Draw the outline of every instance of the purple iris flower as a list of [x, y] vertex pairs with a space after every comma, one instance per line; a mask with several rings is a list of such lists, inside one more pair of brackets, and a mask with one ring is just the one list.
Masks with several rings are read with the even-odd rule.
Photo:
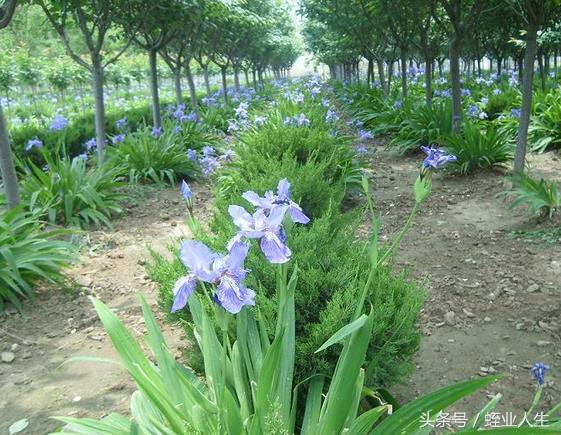
[[516, 118], [520, 118], [521, 114], [521, 109], [514, 108], [512, 109], [511, 110], [511, 116]]
[[151, 133], [154, 138], [159, 138], [163, 133], [163, 128], [161, 127], [153, 127], [152, 132], [153, 133]]
[[123, 142], [125, 139], [125, 135], [123, 134], [118, 134], [120, 135], [113, 136], [112, 139], [112, 144], [116, 145], [117, 144]]
[[188, 240], [183, 243], [180, 252], [180, 258], [183, 264], [189, 269], [190, 273], [177, 281], [173, 289], [174, 299], [171, 311], [175, 312], [185, 307], [189, 298], [196, 288], [197, 280], [216, 285], [214, 300], [224, 309], [233, 314], [239, 313], [244, 306], [255, 304], [255, 294], [252, 290], [245, 287], [242, 283], [247, 273], [243, 266], [249, 249], [247, 245], [238, 241], [232, 245], [227, 255], [221, 255], [214, 252], [201, 242]]
[[325, 118], [326, 122], [335, 122], [339, 120], [339, 118], [338, 114], [334, 111], [330, 109], [327, 112], [327, 113]]
[[88, 159], [88, 154], [84, 153], [77, 155], [77, 158], [81, 158], [82, 160], [87, 161]]
[[374, 138], [374, 134], [371, 132], [367, 130], [359, 130], [358, 134], [359, 136], [360, 141], [372, 140]]
[[43, 143], [40, 139], [36, 138], [33, 138], [28, 141], [25, 147], [25, 151], [29, 151], [34, 148], [39, 148], [37, 149], [43, 148]]
[[257, 126], [261, 126], [265, 124], [267, 120], [267, 117], [263, 116], [256, 116], [254, 119], [254, 124]]
[[364, 155], [368, 153], [368, 151], [366, 145], [362, 143], [361, 143], [357, 146], [356, 150], [357, 154], [362, 155]]
[[174, 133], [178, 134], [182, 132], [183, 130], [180, 126], [176, 126], [173, 131], [174, 131]]
[[192, 149], [188, 149], [187, 152], [187, 156], [189, 160], [193, 161], [197, 161], [198, 159], [197, 153], [196, 151]]
[[476, 117], [479, 113], [479, 109], [474, 105], [470, 105], [468, 108], [468, 116], [472, 117]]
[[304, 115], [306, 114], [301, 113], [301, 114], [297, 116], [296, 115], [294, 119], [296, 123], [300, 126], [309, 126], [310, 124], [310, 120]]
[[403, 101], [399, 100], [395, 102], [393, 106], [394, 109], [398, 109], [402, 108], [403, 103], [401, 102]]
[[202, 148], [202, 152], [203, 156], [208, 157], [214, 156], [215, 154], [215, 150], [213, 147], [209, 146], [205, 146]]
[[224, 162], [232, 162], [235, 156], [236, 156], [235, 152], [231, 149], [227, 149], [220, 157], [220, 159]]
[[182, 181], [180, 190], [185, 200], [189, 201], [190, 200], [192, 196], [192, 192], [188, 184], [183, 180]]
[[50, 129], [52, 131], [62, 131], [67, 127], [69, 123], [68, 119], [61, 115], [56, 115], [51, 122]]
[[243, 236], [249, 239], [260, 239], [260, 244], [261, 250], [270, 263], [276, 264], [280, 264], [288, 262], [291, 255], [291, 250], [285, 245], [286, 239], [282, 223], [286, 211], [285, 207], [273, 207], [267, 217], [263, 209], [258, 209], [252, 217], [244, 208], [236, 205], [231, 205], [228, 210], [232, 218], [235, 225], [239, 228], [239, 232], [234, 237], [230, 243], [233, 246], [238, 243]]
[[97, 143], [96, 138], [90, 138], [85, 144], [86, 150], [89, 151], [96, 148], [97, 147]]
[[531, 375], [532, 375], [537, 382], [538, 382], [539, 386], [543, 386], [545, 382], [545, 375], [547, 371], [551, 368], [547, 365], [543, 363], [535, 363], [530, 370]]
[[269, 216], [274, 208], [283, 208], [283, 218], [285, 213], [288, 213], [292, 221], [296, 223], [307, 224], [310, 220], [303, 212], [301, 207], [298, 204], [291, 200], [291, 186], [286, 178], [279, 181], [276, 195], [271, 191], [267, 191], [263, 197], [252, 191], [248, 191], [242, 194], [242, 197], [259, 209], [263, 211], [266, 216]]
[[451, 154], [447, 154], [444, 150], [436, 148], [421, 146], [421, 150], [427, 154], [427, 157], [423, 161], [422, 165], [424, 169], [431, 168], [438, 169], [448, 163], [451, 162], [457, 161], [457, 157]]
[[116, 128], [121, 129], [127, 127], [128, 122], [126, 117], [123, 117], [115, 122]]
[[218, 168], [219, 164], [219, 162], [217, 158], [213, 156], [204, 156], [200, 161], [200, 162], [202, 169], [202, 173], [205, 178], [207, 178]]

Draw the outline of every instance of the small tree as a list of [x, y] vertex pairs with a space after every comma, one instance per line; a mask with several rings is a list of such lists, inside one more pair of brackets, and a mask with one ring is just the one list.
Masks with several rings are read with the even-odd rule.
[[[122, 24], [125, 17], [146, 9], [141, 7], [143, 2], [132, 0], [93, 0], [89, 1], [77, 0], [35, 0], [45, 13], [49, 21], [62, 41], [69, 56], [78, 64], [87, 70], [91, 75], [95, 109], [95, 124], [96, 140], [99, 162], [103, 162], [106, 135], [105, 126], [105, 113], [103, 83], [104, 69], [110, 64], [114, 63], [125, 51], [129, 46], [135, 33], [135, 29], [130, 29], [122, 47], [109, 57], [104, 57], [104, 49], [109, 32]], [[69, 29], [78, 30], [81, 37], [81, 42], [85, 44], [89, 61], [82, 56], [78, 46], [73, 45], [69, 36]]]

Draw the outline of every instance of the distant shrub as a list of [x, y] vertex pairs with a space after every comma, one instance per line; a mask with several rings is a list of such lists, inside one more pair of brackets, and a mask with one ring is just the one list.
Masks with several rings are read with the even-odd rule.
[[452, 111], [450, 102], [434, 102], [431, 106], [423, 105], [409, 112], [403, 121], [401, 122], [399, 130], [390, 142], [389, 146], [395, 148], [401, 153], [419, 149], [419, 145], [424, 145], [441, 144], [443, 136], [451, 134], [452, 124]]
[[28, 167], [24, 168], [25, 174], [21, 182], [21, 189], [23, 200], [31, 210], [42, 211], [49, 222], [78, 227], [86, 227], [92, 224], [99, 225], [111, 226], [110, 217], [121, 212], [118, 202], [125, 197], [115, 190], [124, 183], [116, 181], [117, 171], [106, 165], [101, 167], [89, 167], [83, 157], [52, 157], [47, 153], [43, 153], [48, 166], [42, 169], [32, 162], [28, 162]]
[[556, 210], [561, 206], [561, 195], [558, 191], [556, 181], [549, 182], [543, 179], [537, 180], [531, 178], [528, 174], [521, 172], [516, 172], [510, 176], [506, 178], [512, 182], [512, 190], [502, 192], [498, 195], [514, 199], [509, 206], [513, 208], [521, 206], [526, 206], [529, 213], [533, 215], [538, 214], [542, 217], [551, 217]]
[[137, 183], [174, 184], [179, 178], [192, 179], [199, 174], [198, 165], [188, 158], [181, 134], [176, 132], [171, 128], [165, 128], [163, 133], [159, 138], [154, 138], [151, 133], [151, 129], [146, 129], [127, 135], [124, 141], [108, 149], [108, 164], [116, 169], [118, 173], [128, 178], [130, 182]]
[[21, 298], [33, 298], [33, 285], [36, 281], [43, 280], [58, 283], [63, 281], [62, 270], [72, 262], [73, 252], [71, 245], [58, 239], [61, 234], [61, 231], [44, 230], [39, 222], [40, 216], [36, 213], [26, 212], [19, 208], [0, 213], [0, 312], [4, 309], [6, 300], [10, 302], [20, 311], [22, 307]]
[[513, 153], [513, 146], [506, 131], [499, 130], [492, 126], [490, 126], [483, 130], [476, 124], [465, 123], [461, 135], [449, 135], [444, 137], [443, 142], [447, 151], [458, 158], [457, 162], [450, 165], [451, 169], [455, 167], [462, 173], [468, 173], [478, 169], [488, 169], [505, 163], [512, 159]]

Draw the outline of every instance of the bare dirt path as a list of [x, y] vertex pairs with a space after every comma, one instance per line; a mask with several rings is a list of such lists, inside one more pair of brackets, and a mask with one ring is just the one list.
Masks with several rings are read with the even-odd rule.
[[[113, 230], [85, 232], [79, 263], [68, 273], [76, 282], [71, 292], [58, 289], [45, 290], [39, 289], [36, 302], [25, 304], [25, 318], [10, 310], [0, 315], [0, 350], [13, 354], [14, 361], [0, 364], [0, 434], [7, 434], [9, 425], [26, 417], [30, 423], [24, 434], [46, 434], [62, 424], [48, 418], [54, 415], [100, 417], [109, 412], [127, 412], [134, 386], [126, 372], [116, 365], [93, 362], [78, 362], [60, 366], [68, 358], [79, 356], [91, 356], [118, 359], [87, 296], [94, 295], [108, 304], [138, 337], [145, 331], [138, 298], [142, 293], [154, 308], [157, 302], [157, 288], [146, 278], [143, 265], [148, 257], [148, 245], [163, 252], [167, 244], [176, 242], [177, 238], [188, 233], [185, 223], [185, 208], [177, 188], [149, 192], [144, 199], [128, 208], [126, 215], [115, 221]], [[164, 322], [162, 311], [155, 307], [154, 312], [159, 319], [171, 349], [179, 356], [183, 351], [182, 334], [177, 328]], [[207, 187], [193, 185], [196, 209], [200, 219], [204, 221], [207, 204], [197, 202], [197, 198], [208, 198]]]
[[[550, 365], [544, 396], [548, 404], [561, 400], [561, 238], [555, 244], [508, 238], [510, 232], [544, 227], [521, 210], [509, 210], [503, 200], [494, 196], [507, 187], [500, 172], [494, 171], [462, 177], [440, 174], [435, 174], [432, 194], [423, 206], [410, 233], [405, 238], [397, 258], [398, 264], [408, 268], [415, 277], [425, 282], [428, 290], [426, 301], [420, 316], [420, 324], [423, 333], [420, 352], [416, 360], [417, 369], [407, 382], [394, 390], [401, 399], [408, 400], [454, 382], [491, 373], [505, 373], [505, 379], [483, 392], [459, 404], [455, 409], [472, 416], [484, 405], [489, 394], [503, 393], [501, 412], [513, 412], [521, 418], [531, 402], [536, 387], [527, 370], [534, 363], [540, 361]], [[371, 164], [378, 210], [383, 216], [382, 232], [385, 237], [392, 236], [402, 227], [413, 204], [411, 191], [421, 156], [393, 157], [382, 148], [374, 148]], [[561, 160], [549, 153], [531, 157], [530, 162], [535, 174], [554, 180], [561, 172]]]

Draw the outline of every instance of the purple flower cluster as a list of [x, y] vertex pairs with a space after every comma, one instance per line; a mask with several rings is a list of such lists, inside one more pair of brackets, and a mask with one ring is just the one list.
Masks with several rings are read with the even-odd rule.
[[25, 151], [29, 151], [34, 148], [38, 148], [39, 149], [43, 148], [43, 143], [40, 139], [36, 138], [33, 138], [28, 141], [25, 147]]
[[230, 206], [228, 211], [239, 230], [230, 243], [231, 245], [236, 243], [243, 238], [254, 239], [259, 239], [262, 252], [271, 263], [279, 264], [287, 262], [291, 256], [291, 252], [286, 243], [285, 233], [282, 224], [284, 218], [287, 213], [293, 222], [307, 224], [310, 220], [303, 212], [299, 205], [291, 200], [290, 184], [286, 178], [278, 182], [276, 195], [271, 191], [266, 192], [263, 198], [253, 191], [246, 192], [241, 196], [257, 208], [253, 215], [249, 214], [244, 208], [236, 205]]
[[421, 150], [427, 154], [427, 157], [423, 161], [422, 165], [423, 169], [430, 169], [428, 168], [438, 169], [450, 162], [457, 161], [457, 157], [453, 155], [446, 153], [443, 149], [421, 146]]
[[543, 386], [545, 382], [545, 375], [547, 371], [551, 368], [547, 365], [543, 363], [535, 363], [530, 370], [531, 374], [538, 383], [539, 386]]
[[97, 147], [97, 142], [95, 137], [93, 137], [86, 141], [85, 145], [86, 151], [90, 151], [96, 149]]
[[128, 121], [126, 117], [122, 117], [124, 118], [118, 119], [115, 123], [115, 125], [117, 129], [121, 130], [125, 129], [128, 125]]
[[51, 132], [52, 131], [62, 131], [67, 127], [69, 123], [68, 119], [61, 115], [57, 115], [52, 119], [50, 127]]
[[337, 122], [339, 119], [339, 115], [334, 110], [328, 109], [327, 113], [325, 118], [326, 122], [330, 123]]
[[[190, 240], [183, 242], [180, 251], [180, 259], [189, 272], [175, 283], [173, 290], [174, 299], [171, 311], [175, 312], [185, 307], [196, 288], [198, 281], [214, 285], [213, 301], [231, 314], [239, 313], [245, 306], [255, 306], [255, 292], [243, 284], [248, 271], [243, 267], [249, 250], [249, 245], [243, 242], [243, 238], [260, 240], [261, 250], [270, 262], [279, 264], [287, 262], [292, 254], [286, 244], [286, 239], [282, 222], [287, 213], [294, 222], [308, 224], [309, 220], [300, 207], [290, 199], [290, 184], [285, 178], [278, 183], [277, 193], [267, 192], [264, 197], [250, 191], [244, 193], [243, 197], [258, 208], [252, 216], [243, 207], [231, 205], [228, 210], [239, 230], [229, 244], [228, 254], [224, 255], [214, 252], [201, 242]], [[186, 201], [191, 201], [192, 192], [187, 183], [182, 182], [181, 191]]]
[[171, 311], [175, 312], [186, 306], [188, 299], [195, 290], [198, 281], [215, 285], [214, 301], [225, 310], [233, 314], [239, 313], [244, 306], [251, 306], [255, 304], [255, 295], [254, 291], [246, 287], [243, 283], [248, 271], [244, 269], [244, 263], [250, 247], [242, 242], [235, 243], [231, 246], [227, 255], [222, 255], [214, 252], [201, 242], [189, 240], [182, 243], [180, 251], [180, 258], [182, 262], [189, 270], [189, 274], [181, 278], [176, 282], [173, 290], [174, 300]]
[[284, 120], [284, 124], [287, 125], [305, 126], [309, 126], [311, 124], [309, 119], [305, 116], [306, 115], [302, 113], [299, 115], [297, 115], [293, 117], [286, 117]]
[[119, 134], [117, 135], [112, 137], [112, 144], [115, 145], [120, 143], [124, 141], [125, 139], [125, 135], [123, 134]]
[[158, 138], [163, 134], [163, 128], [161, 127], [153, 127], [151, 134], [153, 137], [157, 139]]

